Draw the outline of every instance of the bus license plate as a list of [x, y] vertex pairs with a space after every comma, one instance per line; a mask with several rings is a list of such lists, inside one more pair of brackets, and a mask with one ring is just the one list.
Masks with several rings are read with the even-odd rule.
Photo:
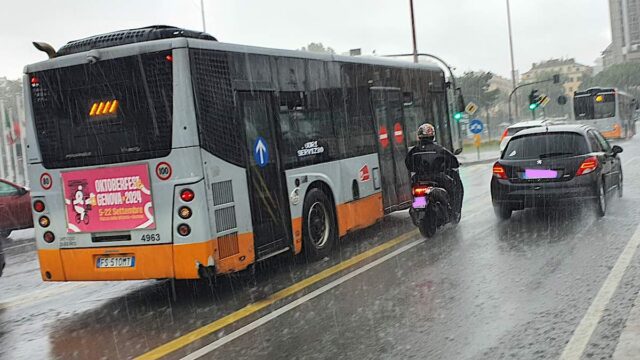
[[135, 263], [135, 257], [131, 256], [125, 256], [121, 257], [99, 257], [97, 260], [97, 268], [119, 268], [134, 267]]

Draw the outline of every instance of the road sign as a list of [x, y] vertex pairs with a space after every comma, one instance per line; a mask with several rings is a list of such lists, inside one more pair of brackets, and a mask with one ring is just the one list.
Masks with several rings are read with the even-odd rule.
[[387, 130], [385, 126], [381, 126], [379, 132], [379, 139], [382, 147], [385, 148], [388, 146], [389, 142], [389, 138]]
[[394, 135], [395, 139], [398, 144], [402, 144], [404, 141], [404, 136], [401, 124], [399, 123], [395, 123], [394, 128]]
[[256, 164], [260, 167], [264, 167], [269, 161], [269, 153], [267, 143], [262, 137], [258, 137], [255, 142], [254, 147], [254, 157]]
[[469, 130], [474, 134], [479, 134], [483, 132], [484, 126], [481, 120], [477, 119], [473, 119], [469, 124]]
[[471, 102], [469, 102], [466, 106], [464, 111], [470, 115], [472, 115], [477, 111], [478, 107], [475, 103]]
[[360, 181], [365, 182], [370, 180], [370, 172], [368, 166], [365, 164], [359, 171], [359, 175]]
[[542, 94], [540, 102], [541, 106], [545, 106], [550, 102], [550, 98], [547, 96]]
[[477, 148], [478, 147], [481, 145], [481, 135], [477, 134], [475, 135], [474, 136], [474, 144]]

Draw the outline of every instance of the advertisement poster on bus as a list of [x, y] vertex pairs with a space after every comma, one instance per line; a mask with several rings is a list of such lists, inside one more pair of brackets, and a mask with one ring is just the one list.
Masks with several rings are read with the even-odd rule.
[[121, 231], [136, 229], [154, 229], [155, 225], [148, 167], [144, 165], [134, 165], [122, 167], [106, 168], [68, 172], [62, 174], [68, 226], [68, 233]]

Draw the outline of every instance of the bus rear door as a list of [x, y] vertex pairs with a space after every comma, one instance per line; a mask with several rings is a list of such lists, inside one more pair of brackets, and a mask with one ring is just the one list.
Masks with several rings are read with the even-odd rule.
[[381, 170], [384, 208], [386, 213], [405, 208], [409, 206], [411, 199], [409, 174], [404, 163], [407, 151], [403, 113], [403, 97], [400, 89], [391, 87], [370, 87], [371, 100], [378, 136], [379, 159]]
[[248, 151], [247, 161], [248, 187], [250, 201], [256, 256], [258, 260], [280, 252], [293, 244], [289, 239], [290, 229], [290, 218], [285, 185], [280, 160], [275, 127], [274, 96], [272, 92], [260, 91], [262, 92], [237, 92], [241, 123], [245, 125], [246, 143]]

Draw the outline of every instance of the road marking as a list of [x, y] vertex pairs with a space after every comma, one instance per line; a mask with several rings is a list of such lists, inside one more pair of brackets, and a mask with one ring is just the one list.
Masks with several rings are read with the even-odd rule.
[[637, 155], [636, 157], [633, 157], [628, 160], [627, 160], [623, 163], [623, 167], [624, 165], [625, 167], [633, 161], [637, 160], [638, 159]]
[[370, 263], [354, 270], [331, 282], [283, 306], [223, 337], [182, 358], [181, 360], [194, 360], [206, 355], [218, 348], [246, 334], [276, 318], [294, 309], [304, 303], [319, 296], [324, 293], [363, 273], [403, 253], [424, 242], [424, 238], [410, 243], [386, 255], [381, 257]]
[[[248, 305], [207, 325], [190, 332], [137, 357], [136, 359], [159, 359], [204, 337], [214, 333], [228, 326], [272, 305], [277, 302], [297, 293], [306, 288], [342, 271], [352, 267], [371, 257], [408, 240], [419, 233], [416, 228], [385, 243], [364, 252], [322, 271], [288, 287], [275, 293], [264, 299]], [[416, 242], [414, 246], [423, 241]]]
[[639, 225], [613, 267], [583, 318], [578, 325], [560, 358], [561, 360], [580, 359], [592, 335], [602, 316], [605, 309], [616, 290], [640, 243], [640, 227]]
[[34, 291], [29, 293], [20, 295], [0, 301], [0, 310], [31, 304], [38, 301], [46, 299], [56, 294], [67, 292], [71, 290], [88, 286], [90, 283], [65, 283], [57, 286]]

